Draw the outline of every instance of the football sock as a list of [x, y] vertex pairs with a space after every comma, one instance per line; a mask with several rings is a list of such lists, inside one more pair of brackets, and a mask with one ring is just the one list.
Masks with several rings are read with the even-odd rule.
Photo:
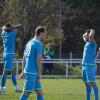
[[91, 86], [87, 85], [86, 86], [86, 100], [90, 100], [91, 90]]
[[28, 96], [27, 96], [22, 93], [21, 97], [20, 95], [20, 100], [27, 100], [28, 98]]
[[44, 100], [44, 96], [42, 95], [37, 95], [36, 100]]
[[5, 74], [3, 74], [1, 80], [1, 87], [4, 87], [6, 82], [6, 79], [7, 75]]
[[97, 85], [95, 85], [93, 86], [94, 96], [94, 100], [98, 100], [98, 89]]
[[15, 74], [11, 74], [11, 79], [13, 83], [14, 87], [15, 86], [17, 85], [16, 76]]

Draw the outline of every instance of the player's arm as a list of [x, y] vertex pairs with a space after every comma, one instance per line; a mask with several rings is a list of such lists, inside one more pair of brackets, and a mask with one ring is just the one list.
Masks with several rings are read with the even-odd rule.
[[23, 25], [21, 24], [16, 24], [18, 25], [13, 25], [15, 26], [11, 27], [15, 29], [21, 27]]
[[18, 32], [18, 28], [22, 26], [22, 24], [18, 24], [13, 26], [12, 25], [12, 29], [16, 31], [17, 32]]
[[23, 75], [23, 73], [20, 73], [17, 77], [17, 79], [22, 79]]
[[39, 81], [42, 77], [42, 55], [40, 53], [37, 57], [38, 65], [38, 79]]
[[83, 33], [83, 39], [86, 43], [87, 39], [88, 36], [86, 32], [84, 35]]
[[[12, 26], [11, 29], [15, 29], [15, 30], [20, 27], [22, 26], [22, 24], [19, 24]], [[7, 31], [6, 27], [4, 25], [1, 29], [0, 27], [0, 30], [5, 31]]]
[[23, 70], [22, 71], [17, 77], [17, 79], [21, 79], [22, 78], [24, 74], [23, 69], [24, 71], [25, 61], [25, 57], [23, 56], [22, 62], [22, 66]]
[[83, 34], [83, 39], [87, 37], [85, 36], [87, 35]]
[[94, 39], [95, 31], [92, 29], [90, 29], [89, 37], [89, 41], [94, 41]]
[[5, 30], [5, 26], [4, 26], [1, 28], [3, 32]]

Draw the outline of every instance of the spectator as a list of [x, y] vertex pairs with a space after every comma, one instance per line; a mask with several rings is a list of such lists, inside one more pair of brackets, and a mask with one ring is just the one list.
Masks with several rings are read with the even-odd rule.
[[[53, 59], [54, 58], [54, 54], [53, 45], [49, 43], [47, 46], [48, 47], [44, 50], [43, 55], [44, 59], [48, 59], [46, 60]], [[48, 73], [50, 76], [53, 68], [53, 63], [45, 63], [44, 65], [43, 63], [43, 67], [44, 69], [43, 74], [46, 74], [48, 70]]]

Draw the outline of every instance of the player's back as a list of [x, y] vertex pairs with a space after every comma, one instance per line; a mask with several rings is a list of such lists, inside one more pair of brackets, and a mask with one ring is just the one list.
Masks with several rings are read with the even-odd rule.
[[2, 37], [4, 49], [4, 54], [14, 54], [15, 50], [15, 44], [16, 32], [17, 31], [13, 30], [9, 32], [3, 31], [2, 33]]
[[24, 52], [24, 57], [25, 61], [24, 59], [25, 62], [24, 73], [35, 74], [37, 74], [37, 70], [39, 69], [37, 69], [38, 65], [37, 60], [38, 50], [41, 54], [42, 52], [42, 45], [40, 41], [38, 39], [34, 38], [30, 40], [26, 45]]
[[95, 60], [96, 52], [96, 48], [97, 46], [95, 41], [91, 41], [93, 42], [86, 42], [85, 47], [84, 45], [83, 58], [82, 64], [87, 65], [95, 65]]

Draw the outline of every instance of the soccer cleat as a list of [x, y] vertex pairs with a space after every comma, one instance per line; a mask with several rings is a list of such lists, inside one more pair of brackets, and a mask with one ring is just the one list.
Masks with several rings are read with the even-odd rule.
[[19, 89], [15, 89], [15, 92], [20, 92], [20, 90]]
[[15, 92], [20, 92], [20, 88], [19, 90], [18, 86], [15, 86]]
[[5, 87], [0, 87], [0, 94], [4, 95], [5, 93]]

